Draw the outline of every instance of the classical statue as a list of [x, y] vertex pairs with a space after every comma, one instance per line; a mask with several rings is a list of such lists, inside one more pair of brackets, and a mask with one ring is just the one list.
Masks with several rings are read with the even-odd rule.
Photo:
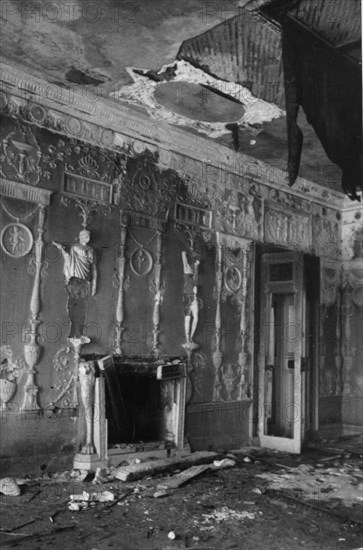
[[62, 253], [64, 264], [63, 270], [68, 294], [68, 308], [71, 325], [71, 329], [69, 337], [78, 337], [82, 335], [83, 326], [85, 322], [86, 308], [88, 297], [96, 294], [97, 277], [96, 260], [94, 249], [88, 244], [90, 240], [91, 235], [88, 230], [84, 229], [79, 232], [79, 242], [72, 245], [68, 252], [63, 245], [53, 241], [53, 245], [57, 247]]
[[94, 251], [92, 247], [88, 245], [91, 236], [88, 230], [84, 229], [79, 234], [79, 242], [71, 246], [69, 252], [67, 252], [64, 246], [54, 241], [52, 244], [56, 246], [62, 253], [64, 261], [64, 273], [67, 286], [73, 277], [74, 278], [90, 283], [91, 289], [91, 294], [95, 296], [96, 290], [97, 274]]
[[182, 255], [184, 276], [184, 286], [183, 299], [185, 320], [184, 324], [185, 328], [186, 345], [184, 346], [195, 350], [198, 346], [192, 341], [198, 324], [199, 312], [199, 307], [197, 293], [198, 272], [200, 261], [196, 257], [192, 265], [189, 264], [186, 251], [182, 251]]

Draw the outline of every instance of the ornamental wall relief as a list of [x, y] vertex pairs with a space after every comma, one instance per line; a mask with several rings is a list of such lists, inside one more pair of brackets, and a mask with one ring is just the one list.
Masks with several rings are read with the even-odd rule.
[[265, 241], [270, 243], [279, 244], [306, 251], [311, 250], [312, 241], [310, 215], [297, 212], [269, 204], [265, 206], [265, 217], [264, 221]]
[[176, 178], [169, 178], [156, 167], [157, 157], [147, 150], [144, 153], [135, 159], [130, 160], [127, 174], [115, 192], [115, 203], [121, 206], [125, 210], [133, 211], [155, 217], [166, 220], [171, 203], [175, 200], [178, 188], [178, 182]]
[[0, 410], [5, 412], [8, 408], [8, 404], [16, 394], [18, 382], [26, 371], [26, 367], [22, 359], [15, 359], [13, 355], [13, 351], [9, 345], [2, 345], [0, 348]]
[[40, 146], [34, 134], [32, 127], [28, 124], [17, 121], [13, 130], [8, 133], [6, 137], [2, 140], [0, 147], [0, 155], [1, 159], [0, 168], [0, 174], [3, 178], [37, 187], [42, 181], [42, 186], [51, 179], [53, 171], [57, 166], [57, 162], [58, 158], [53, 154], [53, 150], [51, 146]]
[[[39, 409], [37, 401], [38, 386], [36, 382], [36, 369], [42, 353], [42, 347], [39, 343], [39, 326], [41, 322], [41, 279], [45, 276], [47, 264], [43, 256], [44, 241], [43, 236], [45, 230], [46, 212], [53, 192], [42, 189], [34, 189], [29, 185], [15, 181], [1, 180], [1, 205], [7, 216], [14, 221], [8, 224], [2, 231], [0, 241], [2, 247], [6, 253], [16, 259], [33, 250], [34, 254], [30, 259], [28, 267], [28, 273], [33, 276], [33, 281], [29, 307], [29, 317], [24, 348], [24, 358], [26, 363], [27, 377], [24, 387], [24, 394], [22, 406], [23, 410], [35, 410]], [[36, 216], [34, 232], [36, 236], [33, 243], [33, 234], [24, 222], [29, 220]], [[26, 202], [17, 201], [16, 206], [19, 211], [10, 208], [8, 199], [16, 199], [16, 197]]]
[[[214, 401], [225, 400], [244, 399], [249, 397], [249, 371], [251, 355], [247, 342], [247, 317], [248, 313], [247, 302], [247, 281], [250, 263], [249, 249], [252, 242], [245, 239], [217, 233], [216, 276], [216, 285], [214, 291], [214, 297], [216, 301], [215, 334], [214, 333], [212, 355], [215, 374], [213, 397]], [[221, 303], [226, 301], [228, 296], [236, 306], [239, 314], [239, 323], [238, 336], [239, 348], [238, 361], [234, 364], [224, 364], [224, 353], [221, 336], [222, 326]]]
[[34, 239], [31, 231], [26, 225], [19, 223], [9, 223], [1, 230], [0, 240], [1, 246], [5, 253], [9, 256], [16, 258], [24, 256], [30, 252], [33, 246]]
[[248, 186], [244, 185], [245, 189], [244, 193], [234, 191], [224, 190], [220, 199], [214, 194], [214, 200], [216, 211], [218, 225], [222, 228], [223, 232], [246, 236], [253, 239], [261, 239], [261, 233], [260, 223], [261, 219], [261, 202], [259, 198], [248, 190]]

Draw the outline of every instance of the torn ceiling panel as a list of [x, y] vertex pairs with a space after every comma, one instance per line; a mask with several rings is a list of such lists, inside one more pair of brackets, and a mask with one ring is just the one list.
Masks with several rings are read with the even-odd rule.
[[229, 20], [200, 35], [183, 42], [178, 53], [178, 59], [185, 59], [219, 78], [236, 82], [248, 88], [254, 96], [275, 104], [284, 110], [285, 104], [282, 59], [281, 35], [279, 27], [260, 15], [241, 10], [241, 14]]
[[166, 121], [172, 124], [188, 127], [214, 138], [229, 132], [229, 124], [234, 123], [241, 127], [249, 127], [258, 133], [262, 123], [284, 115], [284, 111], [277, 106], [256, 97], [245, 87], [237, 83], [225, 81], [214, 77], [209, 74], [185, 61], [177, 61], [156, 72], [132, 68], [127, 69], [135, 84], [122, 87], [111, 95], [119, 100], [142, 105], [153, 118]]
[[358, 189], [363, 188], [361, 166], [362, 131], [361, 114], [362, 110], [361, 77], [359, 68], [346, 57], [339, 53], [332, 54], [331, 47], [312, 37], [308, 32], [293, 21], [288, 19], [283, 28], [284, 38], [283, 47], [284, 51], [286, 86], [286, 102], [289, 143], [289, 174], [291, 183], [296, 179], [300, 159], [302, 140], [296, 121], [299, 106], [302, 106], [309, 122], [316, 132], [329, 158], [342, 169], [342, 186], [345, 193], [352, 199], [359, 200], [357, 193]]
[[289, 180], [293, 184], [299, 172], [300, 160], [303, 143], [303, 135], [296, 123], [299, 107], [302, 106], [329, 159], [343, 170], [342, 183], [343, 189], [351, 198], [358, 199], [357, 190], [362, 186], [361, 167], [361, 76], [359, 48], [361, 21], [359, 0], [253, 0], [246, 2], [242, 0], [238, 16], [226, 21], [214, 28], [183, 43], [178, 53], [178, 58], [187, 60], [220, 78], [235, 81], [247, 87], [256, 96], [286, 109], [289, 156], [288, 166]]

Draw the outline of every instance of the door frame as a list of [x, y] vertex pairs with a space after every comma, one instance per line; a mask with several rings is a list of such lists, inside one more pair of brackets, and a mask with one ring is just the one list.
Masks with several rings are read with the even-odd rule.
[[[300, 252], [286, 251], [284, 252], [270, 252], [262, 253], [261, 265], [260, 302], [260, 329], [258, 361], [259, 387], [259, 399], [258, 434], [261, 446], [274, 449], [299, 454], [301, 450], [303, 439], [302, 427], [303, 423], [304, 407], [302, 387], [302, 358], [305, 347], [305, 311], [304, 270], [304, 255]], [[269, 329], [267, 322], [271, 298], [274, 293], [289, 294], [294, 294], [295, 323], [301, 327], [300, 336], [295, 343], [294, 352], [294, 403], [293, 408], [294, 412], [293, 433], [293, 438], [265, 435], [265, 416], [266, 412], [265, 401], [265, 372], [267, 365], [266, 333]], [[274, 264], [292, 264], [292, 275], [291, 280], [277, 281], [270, 281], [270, 273], [269, 266]]]

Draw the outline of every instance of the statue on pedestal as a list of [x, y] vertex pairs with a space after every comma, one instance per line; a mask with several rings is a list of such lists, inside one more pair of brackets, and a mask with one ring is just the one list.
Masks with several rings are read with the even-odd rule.
[[198, 272], [200, 262], [197, 256], [195, 256], [193, 264], [189, 264], [186, 251], [182, 251], [182, 255], [184, 275], [184, 284], [183, 299], [185, 320], [184, 321], [186, 343], [182, 346], [191, 351], [197, 349], [199, 346], [192, 340], [198, 324], [199, 316], [199, 308], [197, 292]]
[[79, 234], [79, 242], [71, 246], [68, 253], [63, 245], [53, 241], [53, 245], [57, 247], [62, 253], [64, 264], [63, 268], [68, 296], [68, 308], [71, 326], [69, 338], [81, 337], [86, 314], [86, 307], [89, 296], [94, 296], [96, 293], [97, 277], [96, 258], [94, 250], [89, 244], [91, 235], [88, 230], [84, 229]]

